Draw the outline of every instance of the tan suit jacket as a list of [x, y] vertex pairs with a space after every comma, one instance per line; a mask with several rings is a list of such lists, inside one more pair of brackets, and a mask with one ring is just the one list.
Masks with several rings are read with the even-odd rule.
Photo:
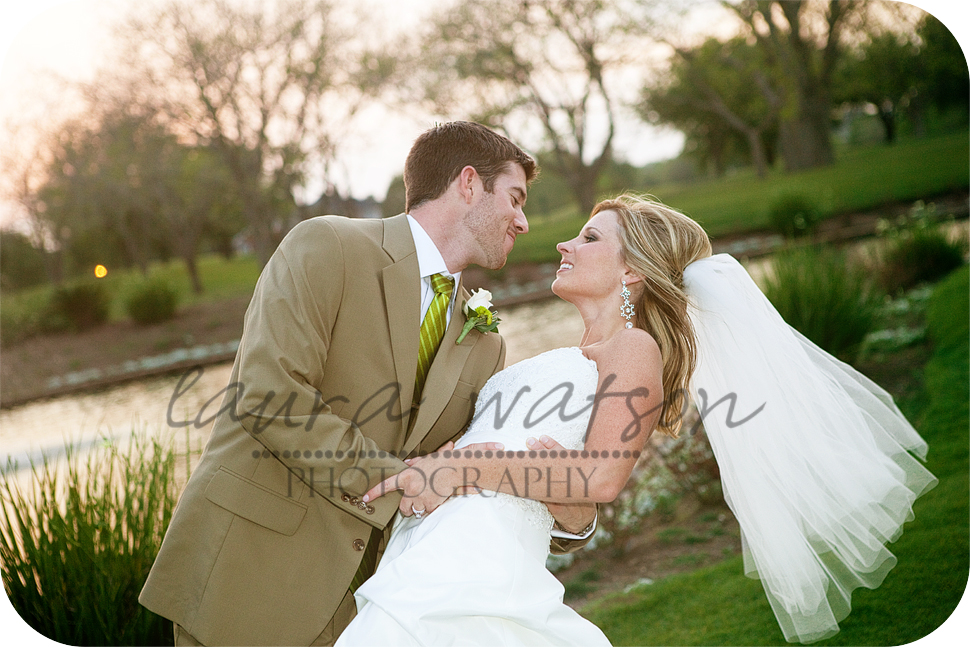
[[413, 428], [408, 432], [418, 348], [420, 316], [420, 282], [414, 245], [405, 215], [382, 220], [356, 220], [327, 215], [302, 222], [289, 233], [261, 274], [248, 312], [228, 391], [200, 462], [183, 492], [155, 563], [139, 599], [149, 609], [176, 622], [205, 645], [308, 645], [322, 632], [347, 590], [374, 528], [385, 529], [397, 509], [399, 494], [381, 497], [367, 507], [355, 500], [373, 485], [405, 467], [400, 457], [433, 450], [462, 432], [473, 412], [474, 395], [504, 363], [505, 345], [500, 335], [471, 332], [459, 346], [455, 342], [465, 320], [458, 308], [469, 295], [460, 285], [456, 308], [428, 376]]

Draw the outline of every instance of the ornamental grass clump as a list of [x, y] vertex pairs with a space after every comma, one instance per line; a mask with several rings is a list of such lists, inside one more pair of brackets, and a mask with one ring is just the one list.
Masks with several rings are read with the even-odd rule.
[[765, 294], [788, 324], [824, 350], [846, 361], [854, 360], [862, 342], [873, 326], [880, 300], [863, 270], [848, 263], [843, 253], [830, 249], [810, 247], [783, 252], [776, 256], [772, 275], [766, 279]]
[[913, 230], [905, 233], [892, 242], [885, 255], [881, 278], [885, 289], [891, 293], [901, 293], [922, 283], [933, 283], [964, 264], [965, 245], [952, 241], [939, 227]]
[[884, 289], [891, 295], [900, 294], [919, 285], [936, 282], [964, 264], [968, 249], [968, 242], [964, 233], [957, 241], [946, 234], [946, 224], [953, 221], [953, 215], [941, 218], [934, 204], [916, 201], [907, 214], [901, 215], [893, 221], [882, 219], [877, 224], [877, 233], [888, 242], [881, 259], [880, 278]]
[[137, 604], [137, 597], [156, 556], [177, 500], [176, 455], [172, 447], [135, 437], [126, 451], [105, 444], [82, 455], [76, 447], [68, 447], [64, 459], [45, 457], [43, 464], [32, 464], [29, 470], [18, 471], [18, 466], [8, 462], [0, 486], [0, 556], [3, 586], [15, 610], [32, 628], [52, 640], [71, 645], [149, 645], [172, 644], [172, 624]]

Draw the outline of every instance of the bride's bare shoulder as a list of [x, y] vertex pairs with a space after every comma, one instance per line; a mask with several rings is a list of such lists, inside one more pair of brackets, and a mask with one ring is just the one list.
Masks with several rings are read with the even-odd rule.
[[650, 333], [639, 328], [622, 330], [601, 344], [583, 349], [587, 356], [598, 364], [599, 370], [610, 369], [613, 373], [621, 370], [627, 374], [650, 374], [662, 369], [662, 358], [658, 343]]

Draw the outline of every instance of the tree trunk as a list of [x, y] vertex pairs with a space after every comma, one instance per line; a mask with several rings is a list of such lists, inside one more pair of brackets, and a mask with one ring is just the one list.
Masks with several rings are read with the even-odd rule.
[[62, 284], [65, 276], [65, 265], [66, 261], [65, 246], [63, 242], [59, 241], [60, 247], [54, 251], [46, 253], [44, 255], [45, 268], [50, 282], [54, 285], [58, 286]]
[[[833, 0], [825, 3], [825, 19], [828, 30], [821, 48], [810, 39], [804, 38], [801, 31], [802, 13], [810, 3], [773, 0], [759, 3], [756, 12], [742, 15], [767, 53], [768, 60], [776, 60], [780, 74], [791, 80], [789, 99], [793, 104], [794, 114], [782, 119], [779, 128], [780, 151], [786, 170], [790, 172], [829, 165], [835, 161], [831, 143], [830, 122], [832, 76], [839, 54], [839, 32], [849, 10], [847, 5]], [[770, 36], [760, 36], [754, 16], [760, 16], [769, 26]], [[780, 10], [788, 24], [787, 29], [781, 25], [776, 8]]]
[[[831, 144], [827, 111], [828, 107], [826, 103], [820, 111], [817, 107], [807, 114], [803, 109], [798, 117], [780, 122], [779, 138], [782, 157], [787, 171], [791, 172], [829, 165], [834, 162], [834, 155]], [[818, 112], [826, 113], [820, 119]]]
[[599, 173], [594, 167], [585, 165], [577, 156], [559, 154], [557, 158], [558, 163], [551, 165], [553, 170], [565, 178], [583, 214], [590, 214], [596, 203], [596, 186]]
[[713, 132], [709, 131], [705, 138], [707, 145], [709, 158], [708, 169], [708, 173], [717, 178], [724, 177], [726, 170], [726, 144], [727, 140], [722, 131]]
[[571, 183], [572, 189], [582, 212], [585, 216], [591, 213], [596, 204], [596, 192], [595, 181], [591, 181], [590, 178], [583, 177]]
[[760, 179], [764, 179], [767, 175], [768, 168], [767, 163], [767, 157], [760, 130], [756, 129], [749, 129], [744, 133], [747, 137], [752, 157], [752, 161], [755, 167], [757, 175]]
[[271, 228], [266, 218], [250, 218], [249, 221], [252, 226], [254, 250], [261, 267], [266, 265], [275, 250], [276, 245], [274, 243]]
[[188, 274], [192, 285], [193, 292], [197, 295], [203, 294], [203, 286], [199, 274], [194, 252], [190, 251], [185, 251], [182, 256]]
[[878, 113], [884, 129], [885, 144], [892, 145], [895, 141], [895, 112], [893, 104], [885, 103], [879, 106]]

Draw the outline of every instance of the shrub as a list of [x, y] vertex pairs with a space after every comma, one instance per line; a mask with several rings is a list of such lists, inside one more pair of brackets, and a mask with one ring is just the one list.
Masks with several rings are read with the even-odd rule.
[[820, 211], [817, 205], [809, 198], [803, 194], [789, 193], [780, 195], [771, 204], [769, 210], [769, 222], [776, 231], [787, 238], [793, 238], [811, 234], [820, 219]]
[[882, 262], [881, 281], [886, 291], [894, 294], [903, 292], [923, 282], [933, 282], [947, 275], [964, 264], [964, 246], [949, 239], [945, 233], [938, 228], [923, 228], [904, 232], [891, 242]]
[[137, 597], [156, 556], [177, 500], [176, 455], [171, 446], [164, 447], [154, 440], [150, 446], [137, 436], [124, 454], [107, 445], [92, 450], [83, 462], [74, 447], [68, 447], [64, 466], [46, 458], [42, 465], [33, 465], [27, 479], [18, 474], [16, 466], [8, 463], [0, 487], [0, 560], [4, 587], [15, 610], [33, 629], [53, 640], [70, 645], [149, 645], [172, 644], [172, 624], [137, 604]]
[[104, 283], [97, 280], [82, 280], [54, 288], [47, 310], [42, 317], [41, 328], [45, 331], [75, 330], [79, 331], [94, 327], [107, 321], [110, 311], [111, 298]]
[[0, 344], [8, 346], [41, 333], [43, 320], [49, 308], [50, 291], [36, 288], [29, 290], [23, 291], [15, 295], [8, 295], [3, 297], [0, 309]]
[[133, 321], [141, 325], [148, 325], [165, 321], [173, 317], [177, 309], [179, 294], [173, 286], [160, 277], [154, 277], [143, 280], [132, 287], [126, 298], [126, 311]]
[[873, 326], [879, 301], [862, 270], [848, 265], [842, 253], [818, 248], [805, 248], [781, 253], [775, 259], [773, 276], [767, 279], [765, 294], [786, 321], [821, 348], [845, 360], [853, 360], [862, 341]]

